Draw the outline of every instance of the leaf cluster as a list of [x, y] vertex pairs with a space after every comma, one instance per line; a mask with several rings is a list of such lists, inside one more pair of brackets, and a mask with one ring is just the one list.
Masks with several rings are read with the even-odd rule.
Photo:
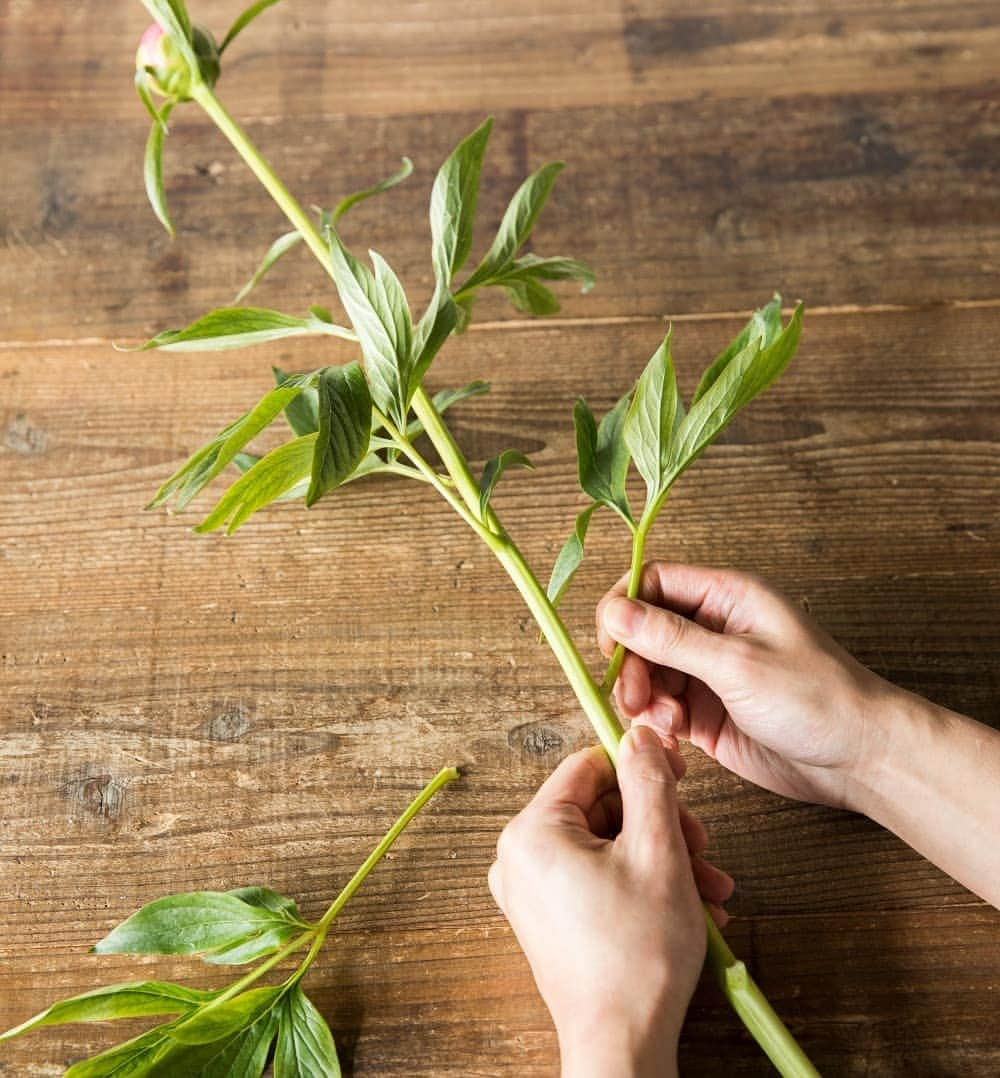
[[[572, 533], [556, 558], [548, 586], [548, 597], [558, 603], [582, 561], [587, 530], [595, 510], [602, 506], [612, 509], [634, 533], [645, 534], [654, 521], [674, 482], [723, 432], [737, 412], [773, 383], [793, 357], [800, 340], [803, 306], [797, 305], [787, 325], [782, 324], [781, 296], [775, 295], [767, 305], [755, 312], [740, 333], [705, 370], [687, 407], [680, 397], [672, 353], [672, 330], [668, 332], [634, 385], [598, 423], [585, 400], [578, 400], [574, 409], [579, 483], [591, 502], [578, 516]], [[637, 520], [627, 494], [628, 471], [633, 464], [646, 485], [646, 501]]]
[[[140, 346], [140, 350], [207, 351], [238, 348], [308, 335], [331, 336], [358, 343], [362, 360], [295, 375], [275, 371], [278, 386], [196, 452], [160, 487], [149, 508], [173, 501], [180, 510], [231, 463], [243, 472], [196, 530], [206, 532], [225, 526], [230, 533], [266, 504], [303, 497], [308, 507], [344, 483], [384, 473], [444, 484], [417, 456], [412, 444], [423, 428], [410, 407], [429, 367], [447, 337], [467, 326], [475, 298], [482, 288], [502, 287], [517, 305], [543, 315], [559, 309], [543, 281], [578, 280], [586, 290], [594, 277], [584, 264], [563, 256], [545, 258], [522, 253], [562, 166], [556, 161], [530, 175], [513, 195], [497, 233], [479, 264], [459, 286], [455, 281], [470, 256], [484, 155], [493, 123], [488, 119], [460, 143], [439, 168], [431, 194], [431, 259], [435, 282], [434, 296], [418, 320], [414, 318], [401, 281], [381, 255], [371, 250], [367, 263], [353, 255], [338, 232], [342, 218], [358, 202], [390, 190], [413, 171], [408, 157], [394, 174], [341, 200], [332, 210], [317, 209], [334, 283], [352, 328], [340, 327], [325, 308], [313, 305], [304, 318], [258, 307], [236, 306], [216, 309], [183, 328], [164, 331]], [[507, 450], [486, 464], [480, 486], [478, 519], [489, 520], [491, 498], [503, 473], [512, 466], [533, 467], [518, 450]], [[239, 304], [281, 258], [304, 240], [301, 231], [279, 235], [237, 298]], [[249, 451], [250, 443], [283, 412], [295, 437], [261, 457]], [[487, 391], [486, 383], [476, 382], [466, 388], [439, 392], [431, 403], [438, 414], [463, 399]]]
[[[185, 1075], [201, 1078], [259, 1078], [272, 1054], [274, 1078], [334, 1078], [341, 1073], [333, 1038], [325, 1021], [299, 984], [309, 960], [279, 986], [250, 987], [266, 964], [226, 990], [205, 991], [163, 981], [142, 981], [106, 986], [60, 1002], [0, 1036], [0, 1042], [44, 1026], [156, 1016], [168, 1019], [145, 1032], [67, 1069], [67, 1078], [96, 1078], [127, 1074], [132, 1078]], [[248, 887], [226, 892], [196, 892], [163, 897], [138, 910], [92, 949], [97, 953], [197, 955], [214, 964], [246, 964], [307, 943], [321, 928], [303, 920], [294, 901], [263, 887]]]
[[[299, 984], [322, 947], [333, 921], [416, 815], [440, 789], [460, 777], [456, 767], [443, 767], [405, 808], [317, 923], [304, 920], [294, 900], [259, 885], [224, 892], [202, 891], [165, 896], [146, 905], [117, 926], [91, 949], [98, 954], [196, 955], [214, 965], [256, 965], [227, 988], [209, 992], [163, 981], [143, 981], [108, 986], [59, 1002], [0, 1036], [1, 1042], [45, 1026], [151, 1016], [169, 1019], [142, 1034], [69, 1068], [68, 1078], [115, 1076], [171, 1078], [259, 1078], [272, 1054], [274, 1078], [338, 1078], [341, 1072], [331, 1031]], [[309, 950], [296, 969], [279, 984], [263, 986], [256, 983], [284, 959], [307, 946]]]

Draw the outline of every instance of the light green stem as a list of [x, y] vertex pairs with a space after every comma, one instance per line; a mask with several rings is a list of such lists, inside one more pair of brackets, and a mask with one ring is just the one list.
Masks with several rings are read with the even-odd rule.
[[372, 870], [386, 854], [413, 818], [440, 789], [460, 777], [456, 767], [445, 767], [430, 781], [397, 819], [334, 900], [318, 923], [315, 938], [309, 951], [298, 968], [287, 983], [293, 983], [303, 976], [323, 945], [330, 926]]
[[192, 88], [192, 96], [225, 136], [300, 234], [305, 242], [332, 278], [333, 274], [327, 246], [312, 220], [263, 157], [242, 128], [225, 108], [210, 88], [202, 82]]
[[[465, 458], [424, 389], [417, 388], [411, 404], [471, 516], [487, 526], [487, 533], [483, 536], [511, 578], [538, 623], [612, 762], [616, 761], [622, 729], [604, 691], [595, 682], [550, 600], [513, 541], [507, 536], [492, 509], [480, 518], [478, 486]], [[708, 935], [708, 960], [729, 1002], [785, 1078], [813, 1078], [817, 1073], [742, 966], [734, 957], [707, 912]], [[220, 129], [301, 235], [331, 278], [335, 278], [325, 243], [312, 221], [209, 87], [201, 84], [192, 89], [193, 97]], [[413, 813], [408, 809], [326, 912], [306, 961], [307, 965], [319, 939], [376, 862], [390, 846]], [[633, 568], [629, 594], [638, 594], [645, 537], [656, 513], [646, 512], [637, 530], [633, 546]], [[425, 797], [410, 806], [414, 813], [425, 802]]]
[[309, 931], [299, 936], [286, 946], [271, 956], [244, 976], [232, 984], [218, 996], [214, 998], [208, 1006], [217, 1007], [239, 994], [247, 987], [284, 960], [287, 957], [307, 944], [314, 936], [314, 931]]
[[411, 462], [416, 470], [413, 474], [431, 484], [460, 517], [486, 542], [490, 542], [493, 536], [490, 530], [478, 517], [478, 502], [475, 513], [469, 511], [465, 503], [457, 497], [446, 485], [443, 477], [436, 473], [414, 447], [407, 437], [403, 435], [391, 420], [376, 408], [372, 410], [377, 422], [381, 423], [392, 442]]
[[[633, 534], [633, 541], [630, 571], [626, 594], [630, 598], [636, 598], [640, 589], [646, 542], [649, 531], [656, 517], [661, 501], [651, 509], [647, 508]], [[609, 695], [621, 670], [626, 650], [622, 644], [617, 643], [600, 688]]]
[[386, 854], [412, 819], [441, 788], [460, 777], [458, 769], [453, 766], [442, 768], [437, 774], [421, 791], [397, 819], [331, 904], [319, 923], [319, 930], [325, 932], [374, 867]]
[[292, 984], [303, 976], [322, 947], [332, 923], [372, 870], [385, 855], [415, 816], [441, 788], [460, 777], [456, 767], [444, 767], [431, 779], [397, 819], [337, 896], [321, 919], [312, 930], [304, 933], [249, 972], [212, 1001], [211, 1006], [215, 1007], [237, 995], [286, 958], [311, 940], [312, 944], [306, 956], [285, 984]]

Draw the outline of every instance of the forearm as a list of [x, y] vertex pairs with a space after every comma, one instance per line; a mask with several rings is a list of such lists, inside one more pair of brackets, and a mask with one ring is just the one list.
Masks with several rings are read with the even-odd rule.
[[857, 781], [852, 807], [882, 824], [959, 882], [1000, 908], [1000, 732], [906, 692], [900, 691], [889, 699], [884, 715], [879, 716], [877, 731], [881, 746]]

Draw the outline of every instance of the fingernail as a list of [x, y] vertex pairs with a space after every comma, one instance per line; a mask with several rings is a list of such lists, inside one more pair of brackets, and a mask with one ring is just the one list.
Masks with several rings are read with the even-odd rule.
[[662, 754], [663, 746], [657, 733], [649, 726], [639, 723], [634, 723], [626, 733], [632, 751], [641, 753], [654, 751]]
[[643, 604], [624, 597], [617, 597], [609, 602], [604, 609], [603, 622], [607, 631], [617, 640], [627, 640], [638, 632], [646, 615], [646, 610]]

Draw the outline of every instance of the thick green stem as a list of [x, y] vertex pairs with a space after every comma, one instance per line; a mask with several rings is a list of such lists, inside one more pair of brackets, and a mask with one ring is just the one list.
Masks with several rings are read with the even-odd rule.
[[591, 676], [589, 670], [556, 610], [518, 548], [509, 538], [504, 534], [490, 543], [492, 549], [514, 583], [538, 624], [608, 755], [613, 763], [617, 761], [619, 742], [624, 732], [612, 707]]
[[[482, 522], [486, 527], [484, 538], [508, 573], [538, 623], [611, 760], [615, 762], [622, 729], [605, 693], [595, 682], [554, 607], [515, 544], [509, 539], [492, 510], [488, 510]], [[707, 912], [708, 960], [728, 1000], [784, 1078], [816, 1078], [817, 1073], [738, 960], [732, 954]], [[332, 279], [334, 275], [325, 243], [311, 220], [210, 89], [201, 84], [193, 89], [193, 97], [213, 120], [298, 231]], [[422, 386], [414, 394], [412, 406], [473, 519], [480, 520], [478, 486], [461, 451]], [[413, 803], [366, 861], [324, 915], [302, 970], [307, 965], [333, 919], [412, 817], [440, 785], [454, 778], [453, 769], [445, 769]], [[656, 512], [647, 511], [635, 533], [629, 595], [638, 595], [645, 539]], [[305, 943], [307, 935], [294, 942], [284, 954]], [[271, 968], [278, 956], [263, 965]]]
[[784, 1078], [821, 1078], [819, 1073], [787, 1029], [747, 970], [745, 964], [734, 956], [710, 914], [705, 910], [708, 939], [708, 964], [725, 996], [748, 1030]]
[[[472, 513], [478, 518], [480, 511], [478, 486], [464, 455], [422, 385], [417, 389], [412, 400], [413, 409], [446, 469], [452, 477], [461, 496]], [[496, 532], [500, 529], [493, 511], [488, 509], [485, 522]]]

